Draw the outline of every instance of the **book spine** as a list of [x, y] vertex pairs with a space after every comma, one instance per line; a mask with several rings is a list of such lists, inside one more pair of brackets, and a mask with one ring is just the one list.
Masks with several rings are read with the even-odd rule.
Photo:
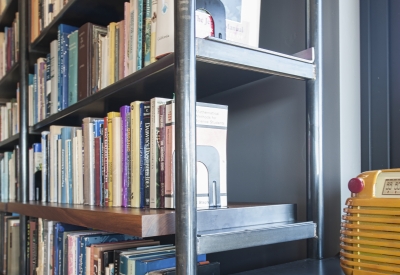
[[160, 200], [160, 206], [161, 208], [165, 208], [165, 112], [166, 108], [165, 104], [164, 104], [159, 107], [160, 131], [159, 129], [160, 141], [160, 164], [159, 162], [160, 168], [159, 166], [160, 174], [160, 187], [158, 196], [159, 196]]
[[132, 73], [136, 71], [137, 67], [137, 47], [138, 41], [137, 43], [138, 17], [138, 5], [137, 0], [131, 0], [130, 5], [130, 23], [129, 40], [128, 55], [129, 73]]
[[156, 48], [155, 57], [158, 58], [168, 54], [174, 51], [174, 24], [171, 24], [171, 22], [174, 22], [174, 0], [164, 0], [159, 2], [157, 13], [157, 18], [156, 41]]
[[129, 2], [125, 2], [124, 5], [124, 24], [125, 22], [124, 31], [124, 62], [123, 60], [124, 66], [124, 75], [122, 76], [127, 77], [125, 76], [129, 75], [129, 61], [128, 63], [129, 57], [129, 47], [130, 43], [129, 41], [130, 25], [131, 21], [130, 16], [130, 4]]
[[104, 122], [103, 120], [103, 124], [100, 125], [100, 129], [101, 133], [100, 138], [100, 142], [99, 147], [100, 145], [99, 152], [100, 156], [99, 157], [100, 167], [99, 174], [100, 186], [99, 190], [100, 196], [100, 206], [104, 206]]
[[61, 62], [62, 88], [62, 93], [61, 91], [62, 97], [62, 109], [66, 109], [69, 105], [68, 98], [68, 86], [69, 60], [69, 52], [68, 47], [69, 49], [68, 35], [67, 33], [63, 33], [61, 37]]
[[95, 161], [94, 159], [95, 174], [95, 178], [94, 176], [95, 182], [95, 204], [96, 206], [100, 206], [101, 197], [100, 194], [101, 193], [100, 178], [100, 137], [96, 137], [95, 139], [94, 137], [94, 153]]
[[54, 128], [58, 126], [50, 126], [49, 145], [49, 154], [50, 152], [49, 159], [49, 177], [50, 175], [49, 182], [49, 191], [50, 191], [48, 195], [49, 199], [49, 202], [58, 202], [58, 164], [57, 166], [58, 160], [57, 142], [58, 136], [58, 132], [56, 132]]
[[140, 166], [139, 159], [140, 161], [139, 148], [139, 120], [140, 102], [136, 101], [131, 103], [131, 152], [132, 157], [131, 162], [131, 182], [132, 186], [131, 191], [131, 203], [132, 207], [140, 207]]
[[126, 156], [126, 162], [127, 170], [126, 174], [127, 180], [127, 194], [128, 206], [132, 206], [132, 190], [133, 186], [132, 179], [132, 149], [132, 139], [131, 135], [132, 127], [132, 120], [131, 122], [132, 115], [130, 109], [127, 113], [126, 118], [127, 129], [126, 134], [127, 135], [126, 142], [126, 151], [127, 149]]
[[115, 26], [115, 32], [114, 51], [114, 58], [115, 62], [114, 69], [114, 82], [118, 81], [119, 79], [119, 41], [120, 38], [119, 37], [120, 32], [119, 21]]
[[27, 270], [26, 269], [27, 274], [30, 274], [31, 264], [31, 249], [30, 244], [31, 246], [30, 233], [31, 229], [30, 228], [30, 222], [28, 218], [26, 221], [26, 256], [26, 260], [27, 266], [26, 264]]
[[66, 160], [65, 162], [66, 156], [65, 158], [66, 144], [66, 134], [67, 128], [65, 127], [61, 129], [61, 203], [67, 203], [66, 194], [67, 193], [66, 188], [66, 173], [65, 168]]
[[146, 206], [145, 193], [145, 177], [144, 158], [144, 144], [145, 140], [144, 129], [144, 123], [143, 119], [144, 111], [144, 103], [140, 103], [139, 116], [139, 161], [140, 189], [140, 207], [143, 208]]
[[51, 107], [50, 113], [53, 114], [57, 113], [58, 109], [58, 56], [58, 42], [59, 41], [55, 40], [51, 42], [50, 47], [50, 54], [51, 58], [50, 63], [51, 84], [50, 105], [50, 109]]
[[145, 35], [144, 36], [144, 50], [143, 48], [144, 54], [144, 66], [150, 65], [151, 61], [151, 28], [152, 22], [151, 18], [152, 14], [152, 1], [150, 0], [145, 0], [145, 14], [144, 31]]
[[156, 38], [157, 18], [157, 14], [158, 0], [151, 0], [152, 6], [151, 26], [151, 31], [150, 54], [150, 59], [151, 63], [155, 62], [156, 60]]
[[142, 54], [143, 44], [143, 1], [145, 0], [138, 0], [138, 18], [137, 41], [137, 65], [136, 69], [139, 70], [143, 67], [143, 61], [142, 57], [143, 53]]
[[67, 199], [67, 203], [72, 204], [73, 204], [73, 180], [72, 173], [73, 175], [72, 168], [72, 163], [73, 155], [72, 146], [72, 142], [70, 138], [66, 143], [67, 151], [67, 165], [68, 167], [67, 172], [68, 176], [67, 189], [68, 192], [66, 193], [68, 194]]
[[104, 206], [109, 206], [109, 198], [108, 191], [109, 185], [108, 187], [109, 161], [108, 159], [109, 155], [109, 140], [108, 135], [109, 137], [108, 120], [106, 116], [104, 119], [104, 131], [103, 152], [103, 162], [104, 170], [103, 168], [104, 182]]
[[62, 109], [62, 101], [63, 97], [62, 92], [62, 83], [63, 75], [62, 64], [64, 64], [63, 60], [62, 47], [62, 40], [63, 34], [62, 34], [60, 26], [59, 25], [58, 32], [57, 41], [58, 47], [57, 45], [58, 55], [58, 79], [57, 83], [58, 95], [57, 101], [58, 99], [57, 107], [57, 111], [61, 111]]
[[128, 136], [127, 131], [128, 130], [127, 123], [127, 116], [130, 111], [130, 107], [128, 106], [123, 106], [120, 108], [121, 120], [121, 144], [122, 154], [121, 152], [122, 176], [121, 178], [122, 182], [122, 199], [121, 204], [124, 208], [128, 206], [128, 179], [127, 175], [128, 171], [127, 152], [128, 154], [127, 139]]
[[83, 140], [84, 152], [84, 166], [83, 164], [84, 170], [84, 204], [89, 205], [95, 205], [94, 198], [94, 176], [93, 172], [94, 162], [94, 154], [93, 150], [94, 146], [93, 141], [94, 143], [93, 128], [93, 123], [90, 123], [88, 117], [83, 120], [84, 123], [83, 128], [83, 134], [84, 142]]
[[151, 113], [150, 102], [146, 102], [143, 106], [143, 122], [144, 128], [143, 126], [144, 136], [144, 165], [145, 183], [144, 187], [145, 189], [144, 194], [145, 192], [145, 207], [149, 207], [150, 205], [150, 174], [151, 176], [150, 169], [150, 147], [151, 133], [150, 129], [151, 123], [151, 117], [150, 119]]
[[115, 27], [116, 23], [115, 22], [111, 22], [109, 25], [109, 30], [110, 30], [108, 34], [109, 36], [109, 62], [108, 66], [109, 70], [109, 85], [113, 84], [115, 79]]
[[78, 100], [82, 100], [90, 95], [91, 87], [90, 88], [91, 70], [91, 46], [90, 42], [91, 40], [90, 36], [93, 26], [91, 23], [86, 23], [79, 29], [78, 34], [79, 38], [78, 41], [79, 48], [78, 46], [78, 80], [77, 78], [78, 84]]
[[173, 189], [173, 182], [174, 184], [173, 175], [173, 153], [175, 148], [174, 135], [174, 103], [173, 101], [169, 101], [166, 106], [166, 126], [165, 135], [166, 143], [165, 166], [165, 208], [175, 208], [173, 195], [174, 194]]
[[77, 86], [78, 76], [78, 51], [77, 47], [78, 41], [78, 31], [75, 31], [69, 35], [69, 60], [68, 65], [69, 63], [68, 84], [68, 104], [71, 105], [77, 102], [78, 94]]
[[51, 59], [51, 54], [47, 54], [46, 61], [46, 90], [46, 110], [45, 117], [46, 117], [50, 116], [51, 112], [51, 89], [52, 91], [51, 82]]
[[112, 167], [113, 181], [113, 206], [121, 206], [122, 192], [121, 188], [122, 186], [121, 179], [122, 175], [121, 164], [121, 127], [121, 117], [116, 117], [112, 119], [113, 129], [112, 128], [113, 134], [113, 163]]
[[37, 106], [38, 106], [38, 65], [36, 62], [34, 65], [34, 77], [33, 81], [34, 81], [33, 87], [34, 101], [34, 108], [33, 106], [34, 117], [33, 121], [35, 125], [38, 121], [38, 110], [39, 110]]
[[83, 146], [83, 142], [82, 129], [81, 129], [77, 131], [77, 151], [78, 149], [77, 155], [78, 165], [77, 163], [78, 168], [77, 172], [78, 172], [77, 178], [78, 178], [77, 184], [75, 185], [77, 190], [77, 196], [78, 204], [83, 204], [84, 202], [84, 182], [83, 177], [84, 165]]
[[124, 70], [125, 50], [125, 21], [123, 20], [119, 22], [119, 38], [118, 42], [119, 46], [118, 57], [119, 68], [118, 71], [118, 80], [124, 78]]
[[48, 145], [47, 141], [47, 137], [49, 133], [48, 131], [44, 131], [41, 135], [41, 139], [42, 155], [42, 168], [41, 166], [42, 174], [42, 179], [41, 194], [42, 200], [43, 202], [47, 202], [47, 195], [48, 197], [47, 190], [48, 185], [47, 178], [49, 164], [49, 161], [46, 154]]

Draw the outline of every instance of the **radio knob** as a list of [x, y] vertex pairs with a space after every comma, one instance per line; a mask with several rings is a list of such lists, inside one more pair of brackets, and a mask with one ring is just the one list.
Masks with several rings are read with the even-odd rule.
[[358, 193], [362, 191], [364, 189], [365, 185], [363, 180], [359, 178], [353, 178], [349, 181], [348, 186], [349, 190], [353, 193]]

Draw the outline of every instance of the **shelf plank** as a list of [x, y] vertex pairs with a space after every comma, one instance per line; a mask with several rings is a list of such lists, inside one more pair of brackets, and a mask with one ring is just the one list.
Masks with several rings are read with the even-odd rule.
[[[18, 213], [28, 216], [38, 217], [112, 232], [134, 235], [142, 237], [151, 237], [165, 235], [170, 235], [175, 233], [175, 211], [168, 209], [147, 209], [112, 207], [98, 207], [90, 206], [49, 203], [31, 202], [27, 203], [9, 202], [7, 205], [7, 212]], [[296, 206], [292, 204], [272, 205], [234, 204], [225, 209], [198, 210], [198, 230], [206, 232], [236, 227], [239, 225], [252, 226], [256, 226], [262, 223], [291, 222], [295, 221], [296, 211]]]
[[[205, 97], [259, 80], [272, 75], [278, 75], [302, 79], [310, 79], [314, 77], [314, 67], [312, 60], [304, 59], [294, 56], [290, 56], [270, 51], [244, 47], [244, 46], [226, 42], [222, 42], [217, 39], [205, 39], [197, 38], [197, 77], [197, 93], [198, 101]], [[126, 77], [90, 96], [49, 117], [33, 126], [31, 130], [39, 132], [44, 130], [53, 124], [72, 126], [80, 126], [84, 117], [104, 117], [108, 111], [118, 111], [121, 106], [136, 100], [149, 100], [154, 97], [161, 97], [172, 98], [174, 87], [174, 54], [170, 54], [150, 65]], [[243, 57], [242, 59], [224, 54], [228, 49]], [[312, 56], [313, 49], [305, 51]], [[247, 56], [252, 56], [252, 61], [247, 60]], [[263, 61], [257, 63], [255, 59]]]
[[38, 37], [30, 44], [29, 48], [30, 52], [37, 52], [45, 54], [50, 52], [50, 42], [57, 39], [58, 25], [62, 24], [66, 24], [79, 27], [88, 22], [104, 26], [106, 26], [111, 22], [118, 22], [124, 19], [124, 4], [125, 0], [115, 0], [111, 1], [107, 0], [69, 0], [68, 2], [59, 13], [46, 28], [42, 30]]
[[243, 226], [235, 228], [204, 232], [199, 232], [197, 238], [197, 254], [205, 254], [225, 251], [265, 245], [284, 242], [299, 240], [316, 237], [316, 224], [312, 222], [304, 222], [300, 223], [277, 223], [254, 226]]
[[11, 151], [14, 149], [15, 145], [19, 144], [19, 142], [20, 134], [18, 133], [0, 142], [0, 152]]
[[7, 212], [7, 203], [1, 202], [0, 203], [0, 212]]
[[19, 82], [20, 78], [19, 61], [12, 66], [12, 67], [6, 74], [3, 78], [0, 79], [0, 98], [10, 99], [12, 98], [16, 98], [16, 94], [17, 84]]
[[12, 24], [15, 18], [16, 11], [17, 13], [18, 11], [18, 0], [11, 0], [7, 6], [5, 8], [3, 12], [0, 16], [0, 28], [2, 32], [4, 28], [5, 27], [11, 27]]

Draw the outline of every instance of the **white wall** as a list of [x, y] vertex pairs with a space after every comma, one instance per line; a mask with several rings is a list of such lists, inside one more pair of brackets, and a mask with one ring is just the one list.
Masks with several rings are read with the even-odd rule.
[[360, 5], [359, 0], [339, 0], [339, 33], [340, 63], [340, 147], [341, 169], [341, 208], [343, 208], [346, 200], [350, 195], [347, 184], [350, 179], [358, 175], [361, 171], [361, 137], [360, 98]]

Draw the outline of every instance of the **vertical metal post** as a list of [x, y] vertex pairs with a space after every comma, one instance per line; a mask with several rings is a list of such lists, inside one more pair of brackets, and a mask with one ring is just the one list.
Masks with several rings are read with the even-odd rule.
[[[29, 63], [29, 58], [28, 47], [29, 43], [28, 34], [29, 34], [28, 27], [28, 1], [24, 0], [19, 0], [18, 4], [20, 20], [19, 45], [20, 79], [19, 87], [20, 97], [19, 117], [20, 121], [20, 130], [19, 151], [20, 155], [19, 160], [20, 160], [19, 175], [19, 196], [20, 202], [27, 202], [28, 198], [28, 186], [29, 188], [28, 179], [29, 164], [28, 153], [28, 134], [29, 130], [28, 119], [28, 85]], [[27, 217], [21, 214], [20, 219], [20, 267], [19, 274], [27, 274], [27, 265], [28, 267], [27, 258], [26, 233]]]
[[307, 0], [307, 6], [309, 14], [308, 31], [307, 37], [309, 37], [310, 46], [315, 48], [315, 56], [316, 76], [315, 80], [308, 80], [306, 87], [306, 113], [307, 119], [306, 123], [307, 131], [307, 220], [314, 221], [317, 225], [317, 239], [308, 240], [308, 257], [319, 259], [323, 258], [324, 220], [323, 187], [323, 167], [322, 163], [323, 159], [322, 129], [322, 93], [323, 89], [322, 68], [322, 52], [323, 47], [322, 36], [322, 0]]
[[196, 192], [196, 129], [195, 125], [196, 121], [196, 81], [195, 66], [196, 62], [195, 55], [195, 0], [175, 0], [175, 81], [176, 103], [176, 174], [176, 214], [175, 223], [176, 233], [177, 275], [196, 275], [196, 260], [197, 256], [196, 241], [197, 227]]

